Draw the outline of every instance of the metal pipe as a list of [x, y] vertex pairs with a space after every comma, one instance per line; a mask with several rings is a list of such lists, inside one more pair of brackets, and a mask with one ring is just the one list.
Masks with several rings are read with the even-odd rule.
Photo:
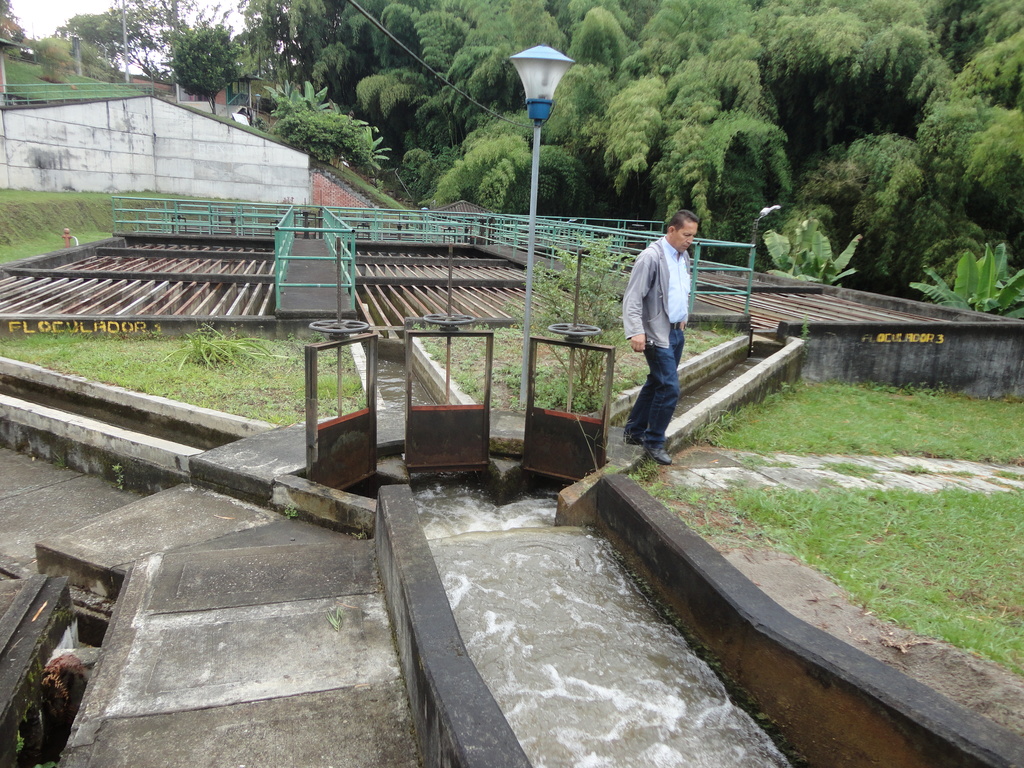
[[527, 274], [523, 331], [524, 335], [521, 383], [520, 394], [520, 403], [525, 405], [527, 398], [527, 372], [529, 361], [528, 347], [531, 329], [531, 311], [535, 241], [536, 237], [536, 215], [539, 179], [539, 165], [540, 137], [542, 121], [537, 118], [534, 122], [533, 151], [531, 177], [531, 189], [528, 232], [527, 261]]

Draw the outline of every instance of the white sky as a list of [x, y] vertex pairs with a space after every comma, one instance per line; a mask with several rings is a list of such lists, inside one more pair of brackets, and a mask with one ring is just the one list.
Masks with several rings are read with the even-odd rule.
[[101, 14], [111, 7], [111, 0], [44, 0], [12, 0], [11, 9], [29, 38], [37, 39], [52, 36], [57, 27], [63, 25], [70, 17], [80, 14]]
[[[11, 0], [12, 12], [26, 32], [28, 38], [39, 39], [53, 35], [57, 27], [62, 26], [70, 17], [81, 14], [100, 14], [113, 7], [120, 7], [120, 0]], [[237, 12], [228, 18], [237, 32], [239, 25]], [[200, 6], [212, 6], [218, 4], [215, 0], [200, 0]], [[232, 0], [219, 2], [223, 9], [234, 7]]]

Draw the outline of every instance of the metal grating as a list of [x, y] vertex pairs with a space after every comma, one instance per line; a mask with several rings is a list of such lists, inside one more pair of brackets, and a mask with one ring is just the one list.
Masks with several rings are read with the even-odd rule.
[[[445, 314], [449, 312], [447, 287], [442, 286], [378, 285], [360, 285], [357, 292], [358, 306], [363, 320], [380, 329], [398, 330], [404, 328], [405, 318], [416, 318], [431, 314]], [[514, 316], [509, 308], [521, 308], [525, 301], [525, 289], [473, 287], [453, 287], [451, 294], [451, 312], [484, 319], [511, 322]]]
[[[820, 294], [794, 293], [756, 293], [751, 294], [749, 311], [753, 330], [758, 332], [775, 331], [781, 321], [794, 322], [896, 322], [942, 322], [934, 318], [888, 310]], [[744, 314], [744, 297], [714, 296], [702, 295], [699, 302], [731, 312]]]
[[202, 275], [238, 275], [273, 276], [273, 262], [268, 259], [225, 259], [137, 256], [96, 256], [71, 263], [61, 267], [64, 271], [136, 273], [141, 275], [155, 273]]
[[12, 277], [0, 281], [0, 314], [86, 315], [93, 314], [120, 316], [153, 315], [180, 316], [258, 316], [268, 314], [272, 309], [273, 287], [271, 283], [230, 283], [129, 279]]

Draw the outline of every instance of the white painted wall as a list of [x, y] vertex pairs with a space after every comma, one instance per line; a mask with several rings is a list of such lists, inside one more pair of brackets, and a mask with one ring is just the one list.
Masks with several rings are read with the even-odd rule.
[[304, 153], [151, 96], [126, 99], [0, 110], [0, 187], [45, 191], [94, 191], [114, 194], [150, 190], [171, 196], [184, 195], [205, 198], [229, 198], [262, 202], [310, 202], [309, 158]]

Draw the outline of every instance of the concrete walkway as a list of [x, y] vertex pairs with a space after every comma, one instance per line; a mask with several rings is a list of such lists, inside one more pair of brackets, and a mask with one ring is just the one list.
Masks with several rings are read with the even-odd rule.
[[888, 457], [871, 456], [763, 454], [698, 447], [674, 455], [674, 465], [665, 472], [674, 484], [698, 488], [725, 489], [738, 486], [755, 487], [782, 486], [795, 489], [814, 490], [830, 487], [876, 489], [902, 489], [920, 492], [931, 492], [952, 488], [988, 493], [1024, 489], [1024, 467], [904, 456]]
[[377, 572], [373, 543], [286, 518], [267, 509], [207, 490], [182, 485], [145, 497], [118, 490], [103, 481], [0, 448], [0, 559], [8, 576], [25, 577], [36, 570], [66, 575], [73, 586], [119, 600], [61, 766], [76, 768], [166, 768], [176, 766], [225, 766], [314, 768], [414, 768], [420, 764], [408, 702]]
[[[373, 541], [338, 534], [213, 491], [182, 485], [145, 497], [123, 492], [100, 480], [0, 448], [0, 562], [11, 577], [39, 571], [66, 575], [74, 587], [119, 600], [100, 657], [61, 764], [62, 768], [214, 766], [317, 768], [416, 767], [420, 762], [408, 702], [378, 574]], [[897, 488], [928, 492], [951, 486], [989, 493], [1024, 488], [1024, 468], [918, 458], [772, 455], [696, 448], [678, 453], [665, 474], [674, 484], [723, 489], [737, 484], [812, 489], [828, 487]], [[609, 452], [627, 462], [637, 451], [622, 445], [620, 430], [612, 431]], [[251, 448], [277, 444], [259, 436], [240, 442], [235, 450], [252, 461]], [[518, 422], [505, 428], [517, 433]]]

